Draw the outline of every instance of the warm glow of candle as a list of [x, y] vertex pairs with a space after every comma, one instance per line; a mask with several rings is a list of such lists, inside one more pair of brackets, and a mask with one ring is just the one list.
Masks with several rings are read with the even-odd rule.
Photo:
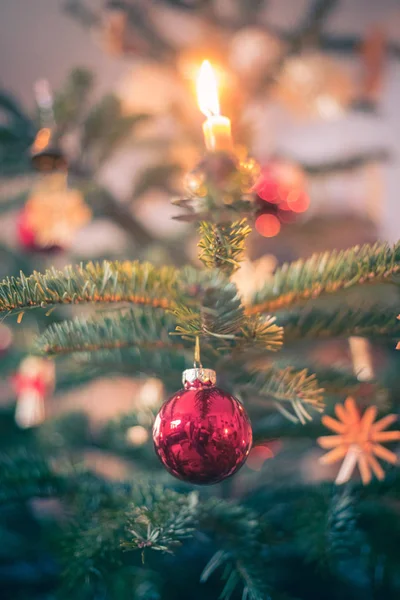
[[220, 110], [218, 94], [217, 80], [213, 69], [209, 61], [205, 60], [202, 64], [197, 81], [197, 88], [198, 104], [201, 111], [206, 117], [216, 116], [220, 114]]
[[204, 61], [200, 70], [197, 82], [197, 88], [198, 104], [201, 111], [207, 118], [203, 125], [203, 129], [206, 146], [209, 151], [232, 151], [231, 123], [227, 117], [220, 115], [220, 110], [218, 94], [218, 87], [214, 71], [209, 61]]

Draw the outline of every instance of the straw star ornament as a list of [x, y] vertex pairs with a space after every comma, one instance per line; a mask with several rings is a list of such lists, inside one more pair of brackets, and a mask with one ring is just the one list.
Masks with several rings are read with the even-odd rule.
[[335, 412], [338, 420], [326, 415], [322, 416], [322, 423], [338, 435], [320, 436], [317, 441], [321, 447], [331, 450], [320, 459], [321, 464], [332, 464], [344, 459], [335, 482], [337, 484], [342, 484], [348, 481], [357, 465], [364, 485], [370, 482], [373, 474], [380, 480], [384, 480], [385, 474], [376, 457], [393, 464], [397, 464], [397, 457], [395, 453], [382, 446], [380, 442], [400, 441], [400, 431], [384, 431], [397, 420], [397, 415], [390, 414], [375, 422], [377, 411], [377, 406], [369, 406], [361, 416], [355, 401], [352, 397], [348, 397], [343, 405], [339, 404], [335, 405]]

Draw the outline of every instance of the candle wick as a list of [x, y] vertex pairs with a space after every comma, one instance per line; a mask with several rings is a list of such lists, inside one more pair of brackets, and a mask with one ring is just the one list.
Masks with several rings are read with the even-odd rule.
[[207, 118], [207, 119], [218, 116], [219, 114], [219, 113], [214, 111], [210, 109], [206, 109], [205, 111], [204, 109], [204, 113]]

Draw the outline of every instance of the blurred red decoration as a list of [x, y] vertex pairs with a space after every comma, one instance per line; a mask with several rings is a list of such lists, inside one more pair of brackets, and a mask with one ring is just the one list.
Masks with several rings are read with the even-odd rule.
[[271, 448], [266, 445], [260, 445], [253, 448], [250, 453], [247, 462], [247, 467], [254, 471], [260, 471], [266, 461], [274, 457], [275, 455]]
[[184, 372], [184, 388], [176, 393], [163, 405], [156, 418], [153, 430], [153, 439], [156, 452], [166, 469], [177, 478], [195, 484], [215, 484], [232, 475], [243, 465], [249, 453], [252, 441], [252, 428], [245, 410], [239, 401], [223, 390], [215, 386], [215, 372], [208, 369], [190, 369]]
[[304, 173], [300, 167], [294, 163], [287, 161], [280, 161], [276, 160], [263, 167], [260, 176], [254, 185], [253, 189], [262, 200], [279, 205], [284, 202], [294, 203], [299, 195], [305, 193], [306, 183], [306, 179]]
[[30, 226], [24, 209], [19, 214], [17, 218], [17, 235], [19, 244], [23, 249], [30, 250], [36, 250], [35, 235], [33, 230]]
[[15, 418], [18, 425], [22, 428], [32, 427], [40, 424], [44, 419], [44, 401], [47, 396], [52, 393], [55, 383], [55, 372], [54, 363], [50, 360], [38, 357], [29, 356], [21, 362], [18, 373], [13, 376], [11, 380], [17, 396], [17, 405]]
[[91, 211], [85, 202], [82, 194], [79, 190], [67, 188], [67, 173], [51, 173], [40, 179], [33, 189], [17, 222], [17, 233], [21, 247], [28, 250], [39, 251], [53, 249], [68, 248], [72, 243], [75, 235], [78, 230], [88, 223], [91, 217]]
[[280, 232], [281, 226], [280, 222], [277, 216], [270, 214], [260, 214], [256, 219], [255, 223], [255, 227], [258, 233], [264, 237], [274, 237]]
[[304, 173], [298, 165], [289, 161], [274, 160], [262, 168], [261, 174], [251, 190], [257, 194], [259, 211], [255, 224], [256, 229], [263, 237], [274, 237], [279, 233], [282, 223], [290, 223], [296, 220], [296, 215], [304, 212], [309, 208], [310, 202], [306, 187], [307, 181]]
[[54, 245], [48, 246], [44, 246], [40, 245], [36, 237], [35, 233], [30, 224], [28, 216], [24, 208], [19, 214], [17, 218], [16, 229], [17, 227], [17, 238], [20, 248], [29, 252], [55, 252], [64, 250], [59, 246]]
[[308, 195], [305, 191], [301, 191], [294, 196], [289, 195], [287, 202], [289, 209], [293, 212], [298, 213], [302, 213], [307, 211], [309, 207], [310, 203], [310, 199]]

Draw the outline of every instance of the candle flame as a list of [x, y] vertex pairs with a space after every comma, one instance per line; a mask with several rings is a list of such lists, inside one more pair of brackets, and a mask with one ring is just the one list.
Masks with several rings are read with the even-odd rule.
[[220, 109], [218, 95], [218, 90], [216, 77], [213, 69], [209, 61], [205, 60], [202, 64], [197, 81], [197, 90], [198, 104], [201, 111], [207, 117], [215, 116], [220, 114]]
[[33, 152], [39, 152], [45, 149], [48, 145], [50, 141], [51, 135], [51, 129], [46, 127], [39, 130], [34, 141], [32, 149]]

